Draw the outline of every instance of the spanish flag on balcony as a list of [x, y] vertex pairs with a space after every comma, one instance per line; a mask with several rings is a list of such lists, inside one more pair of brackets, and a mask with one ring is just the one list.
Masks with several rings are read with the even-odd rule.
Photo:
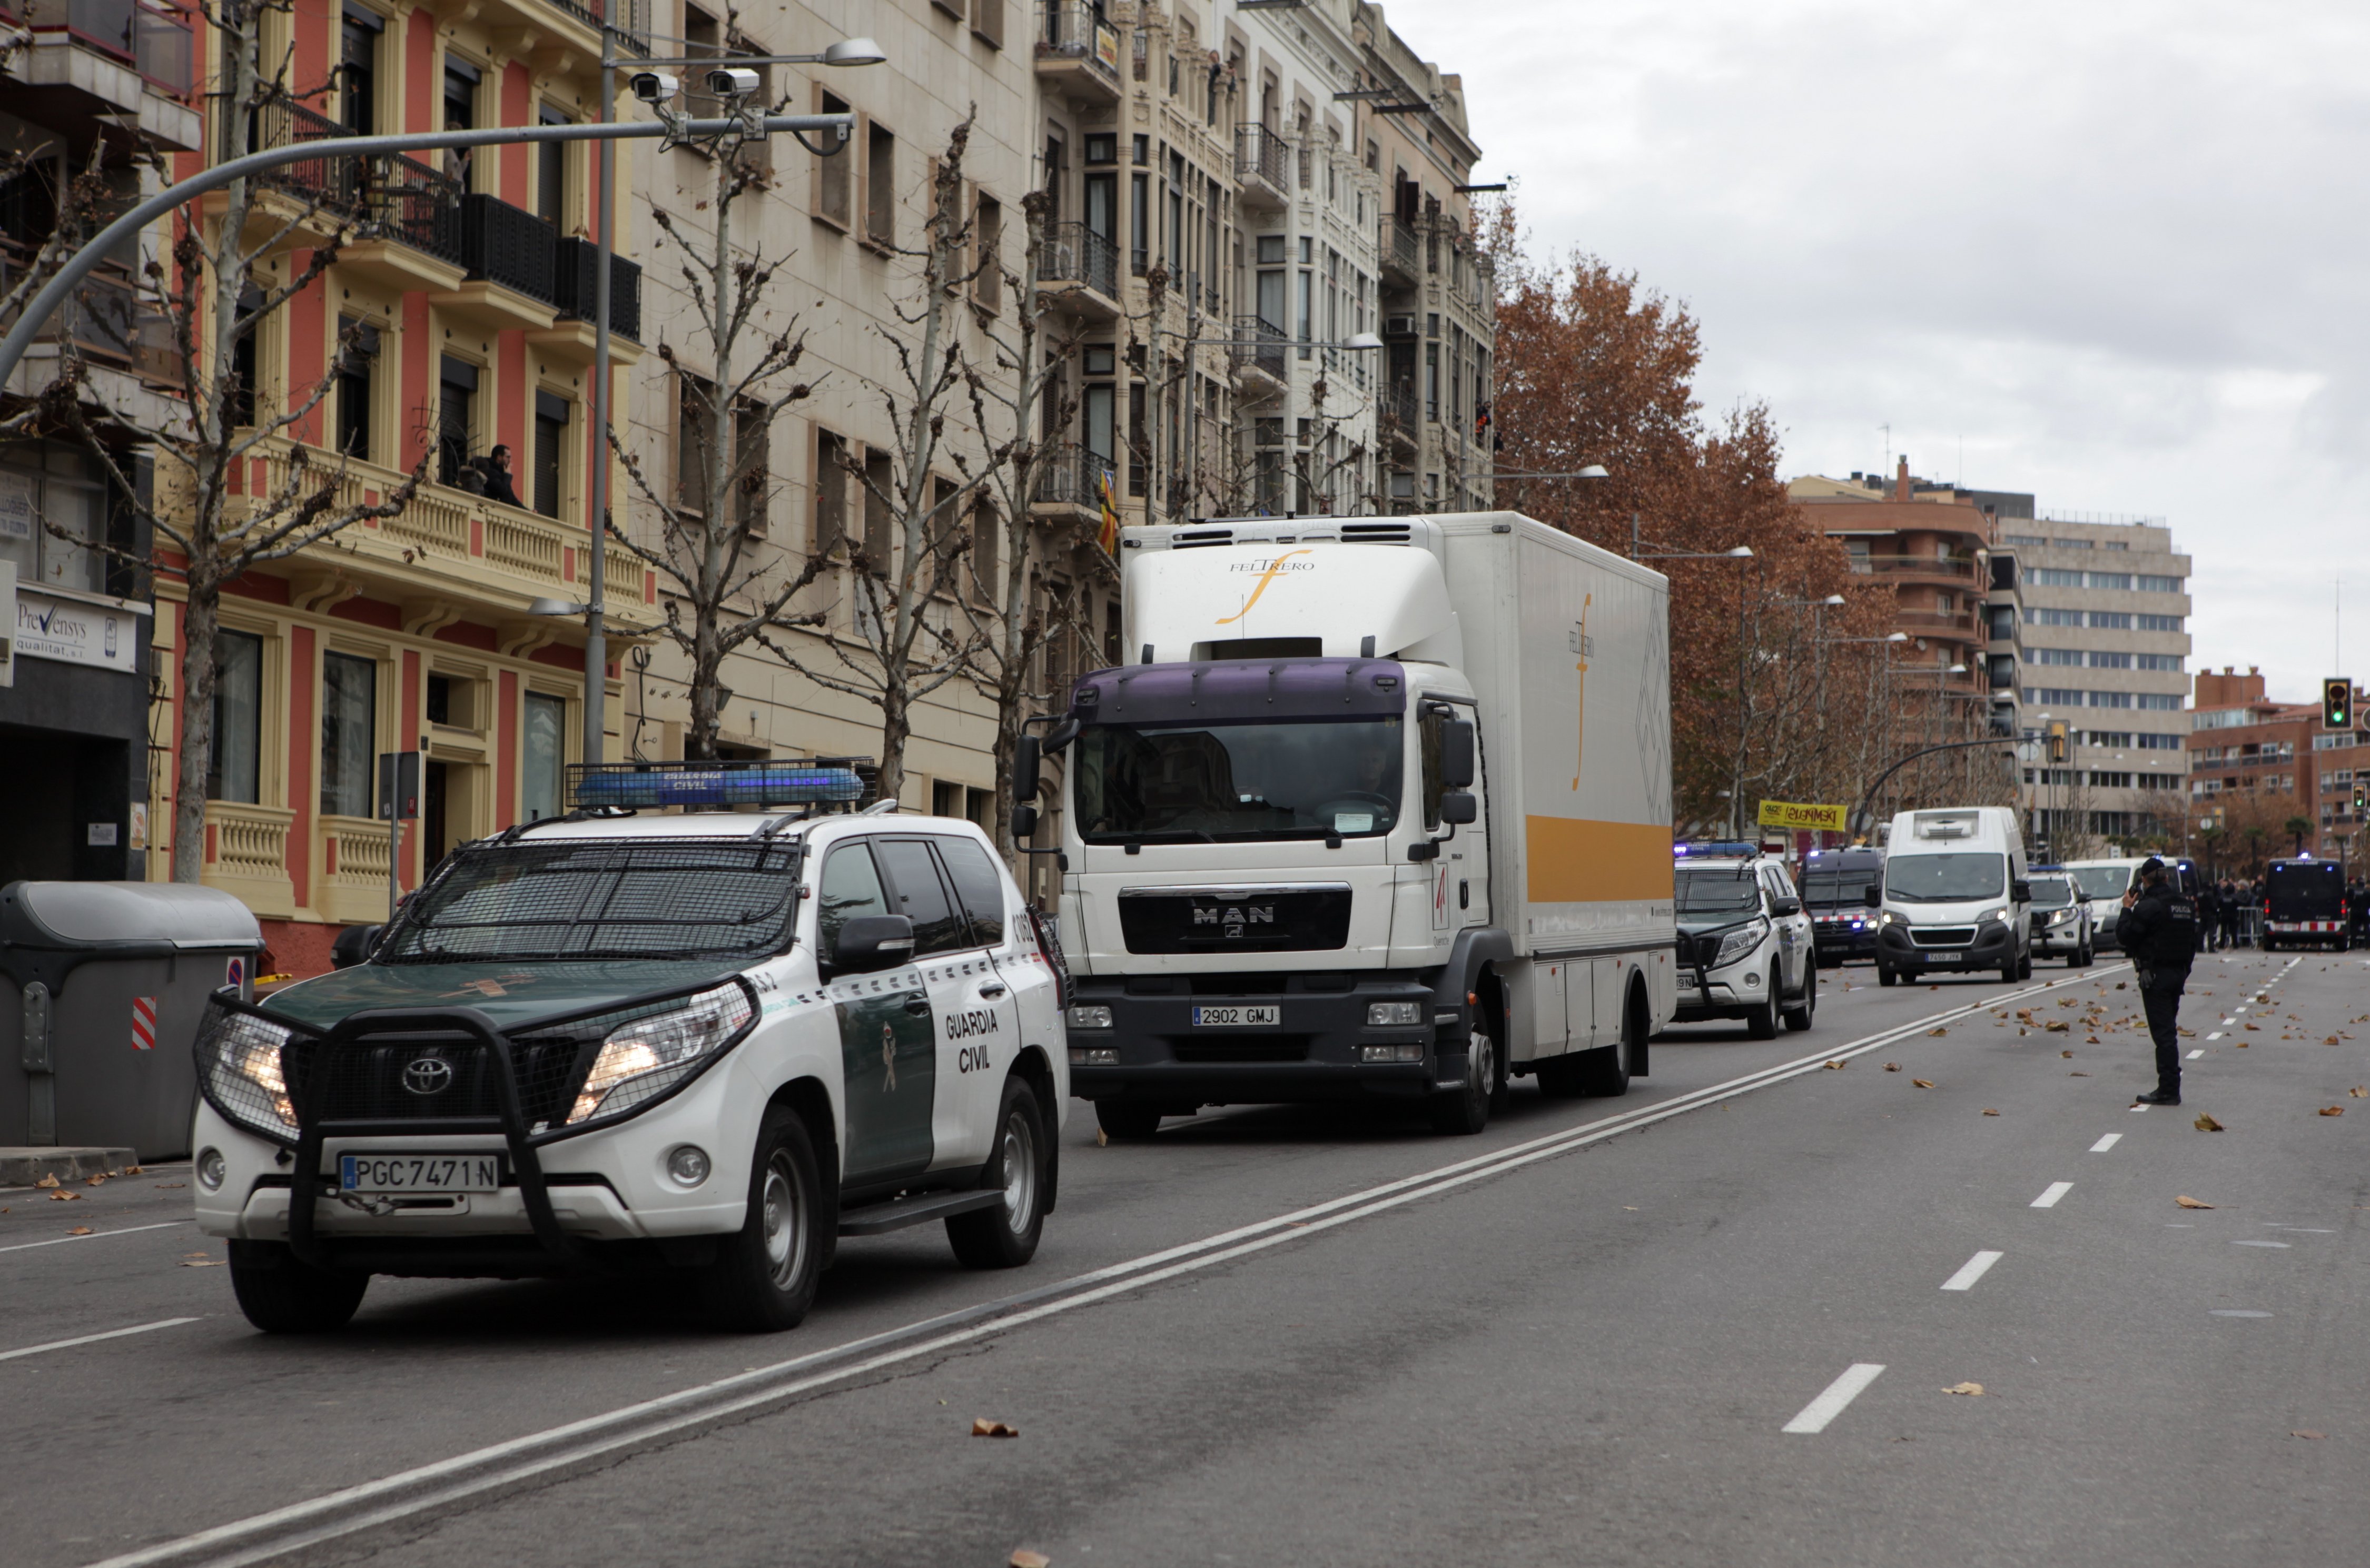
[[1099, 544], [1106, 553], [1115, 558], [1120, 529], [1120, 518], [1111, 487], [1111, 474], [1107, 468], [1099, 476], [1099, 488], [1101, 517]]

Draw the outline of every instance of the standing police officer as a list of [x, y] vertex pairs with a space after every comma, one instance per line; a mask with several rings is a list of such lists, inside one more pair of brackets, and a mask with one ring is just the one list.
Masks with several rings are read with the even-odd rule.
[[2140, 867], [2140, 889], [2126, 891], [2117, 932], [2118, 943], [2134, 960], [2149, 1029], [2155, 1044], [2157, 1088], [2136, 1097], [2137, 1104], [2180, 1105], [2180, 1059], [2177, 1024], [2179, 1005], [2197, 947], [2198, 918], [2194, 902], [2169, 880], [2163, 861], [2151, 857]]

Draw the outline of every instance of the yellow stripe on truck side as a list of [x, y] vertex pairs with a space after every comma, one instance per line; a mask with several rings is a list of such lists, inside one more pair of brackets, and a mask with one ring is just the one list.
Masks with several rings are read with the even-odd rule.
[[1672, 899], [1675, 891], [1671, 830], [1666, 825], [1626, 823], [1535, 816], [1526, 818], [1528, 898], [1533, 904]]

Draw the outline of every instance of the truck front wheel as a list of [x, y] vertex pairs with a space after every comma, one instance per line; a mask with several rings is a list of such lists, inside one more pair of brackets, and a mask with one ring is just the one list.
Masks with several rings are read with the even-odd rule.
[[1490, 1034], [1477, 1028], [1469, 1031], [1465, 1084], [1460, 1088], [1434, 1098], [1431, 1112], [1434, 1132], [1445, 1136], [1474, 1135], [1487, 1127], [1496, 1088], [1498, 1069], [1496, 1045]]
[[812, 1305], [821, 1270], [823, 1211], [820, 1179], [811, 1139], [802, 1119], [788, 1105], [770, 1106], [761, 1122], [753, 1162], [746, 1216], [741, 1230], [720, 1239], [721, 1244], [702, 1282], [709, 1312], [721, 1327], [747, 1332], [779, 1332], [798, 1326]]
[[343, 1326], [358, 1309], [369, 1284], [368, 1274], [318, 1270], [300, 1260], [285, 1243], [232, 1240], [228, 1247], [233, 1289], [243, 1313], [256, 1328], [269, 1333], [307, 1333], [329, 1332]]

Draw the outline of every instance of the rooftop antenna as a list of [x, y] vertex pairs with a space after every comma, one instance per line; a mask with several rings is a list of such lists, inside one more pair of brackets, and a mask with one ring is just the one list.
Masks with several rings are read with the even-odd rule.
[[1884, 434], [1884, 462], [1881, 473], [1889, 483], [1893, 472], [1893, 466], [1891, 444], [1891, 427], [1888, 421], [1879, 426]]

